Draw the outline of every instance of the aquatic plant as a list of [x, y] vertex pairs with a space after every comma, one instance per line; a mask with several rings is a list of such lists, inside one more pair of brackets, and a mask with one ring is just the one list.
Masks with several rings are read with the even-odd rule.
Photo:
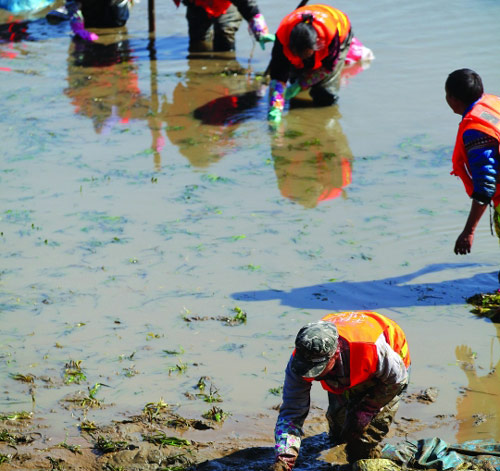
[[13, 379], [17, 381], [29, 383], [34, 383], [35, 377], [34, 375], [30, 374], [22, 374], [16, 373], [18, 374], [9, 374], [9, 376]]
[[469, 297], [466, 301], [470, 304], [474, 306], [472, 312], [477, 314], [481, 316], [487, 317], [494, 321], [500, 321], [500, 293], [499, 291], [491, 293], [479, 293]]
[[130, 449], [134, 446], [125, 441], [114, 441], [106, 438], [102, 436], [98, 436], [95, 443], [94, 448], [104, 453], [108, 453], [118, 451]]
[[142, 435], [144, 441], [156, 444], [162, 446], [168, 446], [181, 447], [190, 446], [191, 442], [188, 440], [172, 436], [168, 436], [163, 432], [159, 432], [149, 435]]
[[73, 383], [80, 384], [81, 381], [85, 381], [87, 379], [81, 368], [82, 360], [70, 360], [65, 366], [65, 368], [63, 376], [65, 384], [71, 384]]
[[273, 395], [277, 396], [281, 396], [281, 395], [283, 391], [283, 386], [278, 386], [280, 387], [271, 388], [267, 391]]
[[97, 427], [93, 421], [83, 420], [80, 424], [79, 426], [81, 431], [90, 432], [94, 431], [98, 428]]
[[178, 372], [176, 373], [181, 374], [185, 373], [188, 367], [188, 365], [180, 360], [179, 363], [173, 366], [169, 367], [168, 372], [169, 372], [169, 376], [172, 372]]
[[21, 411], [19, 412], [18, 412], [6, 415], [0, 415], [0, 420], [7, 420], [11, 421], [20, 420], [30, 420], [32, 417], [32, 412]]
[[220, 408], [214, 405], [211, 409], [202, 414], [202, 417], [219, 423], [224, 421], [230, 414], [230, 413], [224, 411]]
[[57, 446], [68, 450], [75, 454], [82, 454], [80, 445], [71, 445], [66, 442], [66, 439], [65, 441], [58, 444]]
[[153, 422], [161, 413], [171, 408], [171, 406], [165, 402], [160, 397], [160, 401], [155, 403], [151, 402], [146, 404], [143, 409], [143, 413], [147, 418], [149, 422]]

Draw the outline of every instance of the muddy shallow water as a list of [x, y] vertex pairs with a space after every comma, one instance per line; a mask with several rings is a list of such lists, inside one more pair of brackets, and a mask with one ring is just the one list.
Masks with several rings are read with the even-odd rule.
[[[148, 403], [161, 400], [177, 405], [184, 416], [198, 418], [212, 406], [194, 395], [200, 377], [209, 377], [221, 408], [231, 414], [219, 433], [229, 437], [252, 431], [271, 447], [272, 427], [283, 371], [299, 326], [334, 310], [375, 309], [395, 319], [407, 332], [413, 361], [410, 394], [434, 386], [440, 393], [432, 404], [403, 403], [398, 416], [416, 419], [429, 427], [409, 433], [411, 437], [438, 436], [453, 443], [476, 438], [500, 438], [497, 364], [500, 358], [498, 325], [472, 314], [465, 297], [498, 289], [498, 241], [490, 235], [487, 217], [481, 222], [471, 256], [455, 257], [452, 245], [464, 224], [470, 203], [459, 181], [449, 176], [451, 151], [459, 118], [445, 105], [443, 85], [449, 71], [470, 66], [481, 74], [488, 92], [499, 94], [499, 71], [493, 59], [500, 4], [486, 1], [472, 3], [463, 1], [404, 5], [340, 2], [334, 4], [350, 15], [355, 33], [377, 56], [366, 71], [346, 73], [337, 107], [312, 109], [305, 93], [286, 114], [280, 129], [271, 131], [266, 122], [267, 87], [259, 75], [267, 65], [270, 53], [254, 46], [243, 25], [239, 32], [236, 54], [188, 58], [184, 10], [168, 2], [156, 2], [156, 36], [147, 37], [147, 1], [135, 6], [125, 30], [101, 33], [99, 44], [87, 45], [71, 41], [67, 24], [49, 26], [41, 14], [9, 27], [7, 14], [1, 13], [0, 44], [2, 164], [0, 170], [0, 375], [2, 388], [0, 412], [30, 411], [50, 429], [55, 441], [79, 437], [78, 426], [84, 418], [103, 425], [138, 412]], [[87, 394], [95, 383], [105, 384], [96, 394], [105, 408], [71, 411], [66, 400], [80, 390]], [[267, 0], [259, 2], [272, 30], [286, 12], [279, 4]], [[69, 362], [78, 362], [85, 377], [79, 384], [65, 376]], [[314, 402], [322, 408], [327, 400], [319, 387], [314, 389]], [[240, 313], [246, 313], [245, 323], [223, 321]], [[33, 382], [23, 382], [18, 375], [32, 376]]]

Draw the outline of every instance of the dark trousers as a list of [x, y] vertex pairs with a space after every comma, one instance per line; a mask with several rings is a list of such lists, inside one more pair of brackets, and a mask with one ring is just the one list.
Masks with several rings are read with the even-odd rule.
[[209, 16], [203, 8], [187, 2], [187, 10], [186, 17], [188, 22], [189, 40], [189, 52], [217, 51], [218, 52], [235, 50], [235, 36], [242, 21], [242, 17], [234, 5], [231, 5], [227, 11], [222, 15], [215, 18]]
[[[400, 400], [400, 396], [405, 388], [404, 386], [400, 393], [393, 398], [389, 403], [385, 405], [375, 417], [371, 421], [360, 437], [346, 444], [346, 453], [348, 459], [351, 463], [360, 459], [377, 458], [379, 453], [379, 444], [389, 431], [390, 426], [398, 409]], [[337, 445], [343, 443], [340, 439], [340, 434], [343, 428], [348, 410], [355, 407], [365, 392], [362, 387], [357, 392], [355, 387], [346, 394], [341, 395], [328, 393], [329, 405], [326, 415], [329, 426], [329, 434], [332, 441]]]
[[125, 25], [129, 17], [129, 6], [127, 0], [86, 0], [82, 1], [82, 15], [83, 13], [85, 27], [89, 28], [105, 28], [120, 27]]

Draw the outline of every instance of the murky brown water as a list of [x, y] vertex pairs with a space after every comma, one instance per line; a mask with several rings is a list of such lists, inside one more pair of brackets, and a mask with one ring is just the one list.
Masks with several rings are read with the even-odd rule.
[[[456, 414], [456, 424], [435, 429], [435, 434], [451, 442], [482, 438], [500, 439], [498, 412], [500, 381], [494, 370], [499, 360], [499, 330], [489, 321], [473, 316], [464, 300], [468, 295], [497, 289], [498, 245], [484, 217], [471, 255], [457, 259], [452, 250], [470, 207], [460, 182], [449, 176], [451, 148], [459, 119], [444, 103], [443, 83], [449, 71], [466, 66], [479, 71], [489, 92], [500, 93], [495, 41], [500, 4], [462, 1], [405, 5], [341, 2], [335, 5], [349, 13], [357, 36], [376, 53], [371, 67], [355, 76], [345, 76], [339, 104], [333, 108], [296, 107], [288, 112], [278, 133], [269, 131], [266, 121], [266, 89], [256, 74], [266, 68], [269, 52], [254, 48], [244, 26], [240, 29], [237, 55], [187, 58], [187, 29], [182, 7], [177, 11], [171, 2], [157, 2], [157, 32], [153, 41], [147, 35], [147, 1], [136, 6], [125, 31], [102, 34], [100, 43], [86, 46], [70, 41], [67, 24], [51, 27], [41, 18], [9, 28], [6, 15], [1, 13], [0, 71], [1, 79], [0, 137], [2, 141], [0, 247], [1, 384], [0, 411], [33, 410], [64, 433], [73, 434], [81, 417], [61, 410], [67, 395], [100, 382], [106, 384], [97, 394], [109, 407], [88, 414], [99, 423], [159, 400], [181, 404], [185, 412], [198, 416], [210, 407], [201, 400], [187, 400], [201, 376], [210, 376], [224, 402], [220, 406], [237, 416], [256, 413], [277, 414], [269, 408], [280, 400], [269, 391], [280, 385], [296, 331], [304, 323], [335, 310], [375, 309], [397, 320], [408, 334], [413, 360], [411, 392], [434, 386], [440, 390], [437, 402], [417, 409], [419, 420], [432, 422], [436, 414]], [[233, 316], [237, 307], [248, 313], [247, 324], [229, 326], [218, 320], [185, 321], [192, 316]], [[63, 385], [65, 364], [80, 360], [87, 382]], [[259, 2], [273, 29], [285, 12], [279, 2]], [[14, 374], [35, 375], [35, 388], [11, 378]], [[317, 387], [314, 400], [323, 405], [326, 397]], [[402, 405], [400, 416], [407, 414], [410, 406]]]

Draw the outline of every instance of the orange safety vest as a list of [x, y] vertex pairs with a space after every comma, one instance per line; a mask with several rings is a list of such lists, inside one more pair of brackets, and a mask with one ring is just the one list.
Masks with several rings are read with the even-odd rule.
[[319, 48], [315, 53], [315, 60], [313, 69], [321, 68], [321, 61], [329, 54], [328, 47], [338, 33], [340, 42], [342, 44], [349, 34], [351, 27], [350, 22], [346, 14], [335, 8], [321, 4], [315, 4], [296, 9], [291, 13], [284, 17], [279, 26], [276, 35], [283, 47], [284, 54], [293, 65], [297, 68], [304, 68], [303, 60], [293, 54], [289, 47], [289, 40], [292, 29], [299, 23], [303, 21], [303, 14], [313, 14], [313, 19], [312, 24], [317, 34]]
[[232, 2], [228, 0], [194, 0], [194, 5], [201, 7], [206, 11], [208, 15], [215, 18], [220, 16], [226, 12], [230, 6], [231, 6]]
[[[467, 193], [470, 197], [473, 192], [473, 183], [469, 168], [467, 155], [463, 141], [463, 133], [467, 130], [475, 129], [482, 132], [494, 138], [500, 143], [500, 97], [488, 94], [484, 94], [473, 107], [463, 118], [459, 125], [455, 146], [452, 158], [453, 169], [451, 174], [460, 177], [465, 187]], [[497, 207], [500, 203], [500, 183], [499, 181], [493, 200], [494, 207]]]
[[[320, 380], [323, 388], [331, 393], [340, 394], [370, 379], [376, 371], [378, 364], [378, 356], [375, 342], [383, 332], [387, 342], [401, 357], [407, 369], [410, 365], [411, 361], [406, 337], [402, 329], [392, 320], [374, 311], [349, 311], [338, 313], [332, 313], [325, 316], [321, 320], [334, 323], [340, 336], [348, 342], [350, 356], [350, 385], [340, 388], [334, 388], [324, 380]], [[315, 380], [312, 378], [303, 378], [309, 381]]]

